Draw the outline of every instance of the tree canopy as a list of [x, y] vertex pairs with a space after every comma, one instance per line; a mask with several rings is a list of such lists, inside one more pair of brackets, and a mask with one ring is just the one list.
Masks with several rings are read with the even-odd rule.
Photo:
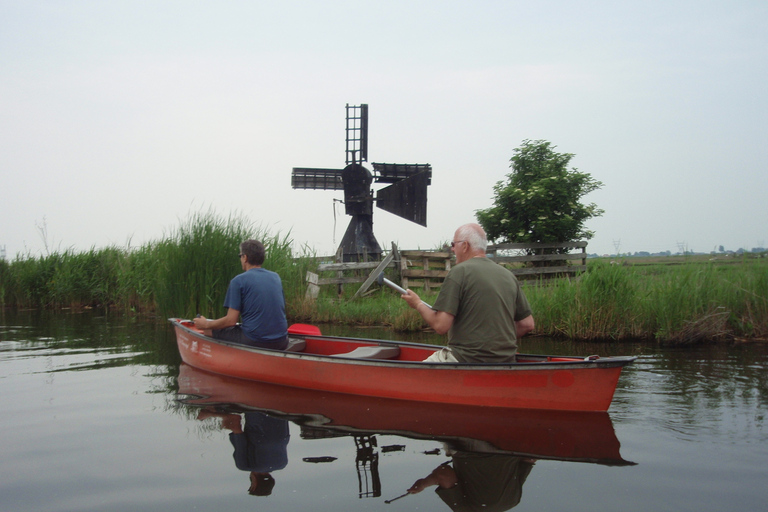
[[593, 203], [582, 205], [581, 200], [583, 196], [602, 187], [603, 183], [595, 180], [587, 173], [567, 168], [574, 154], [556, 152], [552, 143], [542, 140], [524, 140], [521, 146], [514, 150], [510, 166], [513, 170], [507, 177], [507, 181], [499, 181], [494, 187], [494, 205], [487, 209], [475, 211], [478, 222], [485, 230], [489, 241], [500, 243], [514, 242], [521, 243], [556, 243], [591, 239], [595, 233], [584, 228], [585, 221], [605, 213]]

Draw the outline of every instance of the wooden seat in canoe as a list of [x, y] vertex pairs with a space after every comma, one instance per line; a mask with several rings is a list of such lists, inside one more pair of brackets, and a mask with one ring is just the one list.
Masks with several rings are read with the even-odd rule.
[[287, 347], [284, 351], [295, 352], [303, 352], [306, 347], [306, 341], [302, 339], [290, 338], [289, 336], [289, 342]]
[[337, 356], [358, 359], [394, 359], [398, 357], [400, 353], [400, 348], [395, 346], [363, 346], [355, 349], [350, 352], [338, 354], [334, 354]]

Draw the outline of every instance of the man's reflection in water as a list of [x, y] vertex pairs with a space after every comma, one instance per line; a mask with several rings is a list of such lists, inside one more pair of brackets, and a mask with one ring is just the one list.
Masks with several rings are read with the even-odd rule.
[[436, 493], [453, 511], [506, 511], [519, 504], [522, 494], [522, 487], [536, 460], [507, 455], [464, 452], [453, 452], [451, 461], [440, 465], [427, 477], [417, 480], [407, 492], [418, 493], [431, 486], [437, 485]]
[[249, 493], [258, 496], [269, 496], [276, 482], [270, 473], [286, 467], [288, 461], [287, 454], [287, 446], [290, 438], [288, 420], [275, 418], [260, 412], [244, 412], [245, 426], [241, 428], [241, 415], [232, 413], [220, 413], [205, 409], [198, 414], [198, 419], [202, 420], [212, 417], [220, 417], [222, 421], [222, 427], [231, 431], [229, 436], [234, 449], [233, 457], [237, 468], [241, 470], [250, 472], [250, 482]]

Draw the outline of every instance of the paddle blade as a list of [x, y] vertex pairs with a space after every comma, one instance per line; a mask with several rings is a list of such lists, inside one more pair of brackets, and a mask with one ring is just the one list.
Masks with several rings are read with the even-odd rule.
[[293, 324], [288, 327], [288, 333], [298, 335], [322, 335], [321, 330], [316, 326], [308, 324]]

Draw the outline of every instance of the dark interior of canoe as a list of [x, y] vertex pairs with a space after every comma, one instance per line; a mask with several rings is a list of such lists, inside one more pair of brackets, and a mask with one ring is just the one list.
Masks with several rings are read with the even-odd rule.
[[[423, 361], [441, 347], [437, 347], [406, 343], [390, 344], [373, 340], [365, 340], [346, 338], [322, 337], [307, 336], [305, 337], [290, 337], [288, 351], [319, 355], [324, 355], [358, 359], [392, 360], [401, 361]], [[518, 354], [517, 363], [570, 362], [578, 362], [587, 359], [596, 359], [597, 355], [588, 358], [563, 356], [531, 355]]]
[[394, 360], [403, 361], [423, 361], [437, 349], [416, 345], [407, 345], [380, 343], [375, 341], [343, 338], [306, 336], [307, 337], [289, 337], [289, 344], [288, 351], [319, 355], [337, 356], [358, 359]]

